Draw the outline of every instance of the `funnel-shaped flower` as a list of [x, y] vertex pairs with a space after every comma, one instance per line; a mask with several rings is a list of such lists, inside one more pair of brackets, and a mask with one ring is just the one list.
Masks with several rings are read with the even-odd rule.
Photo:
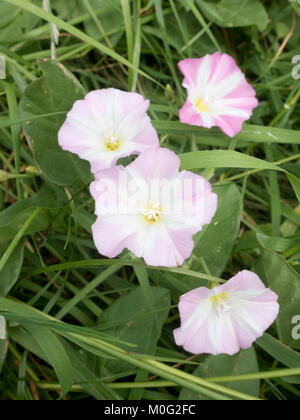
[[179, 67], [184, 76], [183, 86], [187, 89], [188, 96], [185, 104], [180, 111], [180, 120], [184, 123], [210, 128], [217, 125], [228, 136], [233, 137], [242, 130], [242, 124], [251, 117], [254, 108], [258, 106], [258, 101], [254, 90], [247, 81], [244, 75], [237, 65], [234, 59], [228, 55], [217, 52], [199, 59], [187, 59], [179, 62]]
[[191, 291], [181, 297], [179, 307], [181, 319], [181, 328], [174, 330], [175, 342], [189, 352], [196, 354], [208, 353], [213, 355], [224, 354], [234, 355], [241, 349], [247, 349], [270, 327], [275, 320], [279, 312], [278, 297], [275, 293], [265, 287], [257, 275], [248, 271], [242, 271], [222, 286], [211, 289], [203, 287]]
[[138, 154], [148, 149], [159, 147], [159, 142], [157, 134], [151, 123], [147, 112], [150, 102], [138, 94], [125, 92], [112, 88], [93, 91], [86, 95], [85, 99], [76, 101], [65, 122], [59, 132], [58, 137], [60, 146], [65, 150], [72, 152], [91, 163], [91, 168], [93, 173], [112, 167], [120, 158], [134, 154]]
[[212, 191], [210, 184], [202, 177], [186, 171], [179, 173], [180, 161], [176, 154], [166, 149], [159, 148], [144, 152], [131, 164], [125, 168], [121, 166], [99, 173], [91, 187], [91, 191], [96, 203], [96, 214], [98, 218], [93, 227], [93, 235], [96, 246], [101, 254], [110, 258], [114, 258], [126, 248], [139, 257], [144, 258], [147, 264], [153, 266], [179, 266], [191, 255], [194, 245], [193, 236], [202, 229], [204, 225], [210, 223], [216, 211], [217, 205], [217, 196]]

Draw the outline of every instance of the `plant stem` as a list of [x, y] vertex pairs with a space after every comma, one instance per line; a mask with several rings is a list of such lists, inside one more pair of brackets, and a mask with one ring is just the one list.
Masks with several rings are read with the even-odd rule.
[[31, 224], [41, 211], [41, 209], [39, 208], [34, 210], [22, 226], [10, 244], [6, 251], [3, 255], [0, 261], [0, 274], [4, 267], [10, 257], [18, 244], [24, 235]]

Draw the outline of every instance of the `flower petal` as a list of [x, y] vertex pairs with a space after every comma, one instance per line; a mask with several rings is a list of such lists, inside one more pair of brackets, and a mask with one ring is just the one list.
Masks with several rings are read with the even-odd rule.
[[255, 91], [249, 84], [233, 58], [226, 54], [216, 53], [212, 55], [207, 55], [201, 59], [192, 59], [184, 60], [179, 63], [180, 68], [185, 77], [182, 85], [186, 87], [188, 94], [187, 101], [180, 111], [180, 121], [188, 124], [202, 126], [206, 128], [217, 126], [227, 135], [232, 137], [242, 130], [242, 124], [251, 117], [253, 110], [258, 104]]
[[138, 234], [140, 227], [137, 217], [132, 215], [121, 215], [110, 215], [99, 217], [92, 227], [94, 242], [100, 254], [110, 258], [114, 258], [122, 252], [127, 246], [129, 239]]
[[186, 350], [194, 354], [207, 353], [215, 355], [224, 353], [232, 355], [238, 352], [241, 348], [245, 349], [250, 348], [257, 338], [261, 337], [274, 321], [279, 313], [278, 296], [270, 290], [266, 288], [257, 275], [248, 271], [242, 271], [226, 283], [211, 290], [203, 288], [197, 289], [182, 296], [180, 300], [179, 308], [181, 319], [181, 327], [174, 331], [175, 340], [178, 345], [182, 345]]
[[[107, 256], [115, 256], [125, 248], [131, 251], [138, 257], [143, 258], [148, 265], [174, 267], [181, 265], [191, 254], [194, 246], [193, 235], [200, 231], [204, 225], [210, 222], [216, 210], [217, 204], [217, 196], [213, 193], [210, 185], [204, 178], [189, 172], [179, 173], [180, 161], [176, 154], [166, 149], [159, 148], [154, 150], [148, 150], [140, 155], [134, 162], [125, 168], [120, 166], [97, 173], [96, 179], [91, 185], [91, 193], [96, 203], [96, 214], [99, 218], [93, 229], [95, 243], [100, 253]], [[180, 216], [175, 213], [175, 193], [171, 188], [178, 182], [183, 189], [179, 191], [179, 199], [182, 203], [182, 212]], [[200, 189], [192, 188], [184, 195], [184, 181], [190, 181], [192, 185], [200, 181]], [[186, 215], [186, 210], [193, 210], [194, 213]]]
[[179, 169], [181, 163], [179, 157], [173, 152], [167, 149], [161, 148], [149, 150], [140, 155], [128, 168], [128, 170], [132, 176], [141, 177], [148, 182], [154, 179], [159, 180], [168, 179], [168, 180], [172, 179], [178, 175]]
[[[156, 132], [147, 113], [150, 102], [138, 94], [125, 92], [111, 88], [93, 91], [86, 95], [85, 100], [76, 101], [72, 109], [68, 114], [67, 118], [60, 130], [58, 136], [60, 145], [63, 149], [77, 154], [83, 159], [88, 160], [91, 164], [92, 171], [95, 173], [113, 166], [121, 158], [133, 154], [138, 154], [146, 150], [159, 147], [159, 140]], [[106, 142], [111, 139], [118, 139], [119, 143], [118, 148], [114, 149], [107, 149]]]

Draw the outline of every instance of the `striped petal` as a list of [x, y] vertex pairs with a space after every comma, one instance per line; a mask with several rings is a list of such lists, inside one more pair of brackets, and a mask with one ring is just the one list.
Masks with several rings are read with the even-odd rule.
[[247, 81], [245, 76], [236, 64], [233, 58], [226, 54], [221, 54], [218, 52], [212, 55], [207, 55], [200, 59], [190, 59], [184, 60], [179, 63], [179, 67], [184, 76], [183, 86], [187, 89], [187, 100], [180, 112], [180, 120], [184, 123], [210, 128], [217, 125], [228, 137], [233, 137], [242, 130], [243, 123], [251, 118], [253, 111], [258, 105], [258, 101], [256, 97], [256, 93]]

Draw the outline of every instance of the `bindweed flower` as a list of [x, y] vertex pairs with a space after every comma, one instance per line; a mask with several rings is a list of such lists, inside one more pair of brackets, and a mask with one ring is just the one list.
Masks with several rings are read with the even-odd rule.
[[91, 192], [96, 204], [96, 214], [98, 218], [93, 227], [93, 233], [94, 241], [100, 254], [113, 259], [126, 248], [138, 257], [144, 259], [149, 266], [180, 266], [191, 254], [194, 246], [193, 235], [202, 230], [204, 225], [210, 223], [217, 209], [217, 196], [212, 191], [211, 185], [202, 177], [186, 171], [179, 172], [180, 160], [175, 153], [166, 149], [160, 148], [144, 152], [135, 161], [125, 168], [121, 166], [102, 172], [96, 177], [96, 181], [91, 184]]
[[210, 128], [217, 125], [228, 136], [233, 137], [242, 130], [242, 124], [251, 117], [254, 108], [258, 106], [258, 102], [255, 90], [250, 86], [241, 70], [238, 67], [234, 59], [228, 55], [217, 52], [199, 59], [187, 59], [179, 62], [179, 67], [184, 76], [183, 86], [187, 89], [188, 96], [185, 104], [180, 111], [180, 120], [184, 123]]
[[279, 312], [278, 296], [264, 285], [256, 274], [245, 270], [239, 273], [225, 284], [211, 289], [203, 287], [193, 290], [181, 297], [179, 307], [181, 319], [181, 327], [173, 332], [177, 346], [182, 346], [189, 352], [195, 354], [209, 353], [214, 355], [223, 354], [235, 355], [241, 349], [247, 349], [270, 327], [275, 320]]
[[134, 154], [138, 154], [148, 149], [159, 147], [159, 139], [147, 113], [150, 102], [138, 94], [125, 92], [112, 88], [93, 91], [86, 95], [85, 99], [76, 101], [65, 122], [59, 132], [58, 137], [60, 146], [65, 150], [72, 152], [91, 163], [91, 168], [93, 173], [112, 167], [121, 158]]

